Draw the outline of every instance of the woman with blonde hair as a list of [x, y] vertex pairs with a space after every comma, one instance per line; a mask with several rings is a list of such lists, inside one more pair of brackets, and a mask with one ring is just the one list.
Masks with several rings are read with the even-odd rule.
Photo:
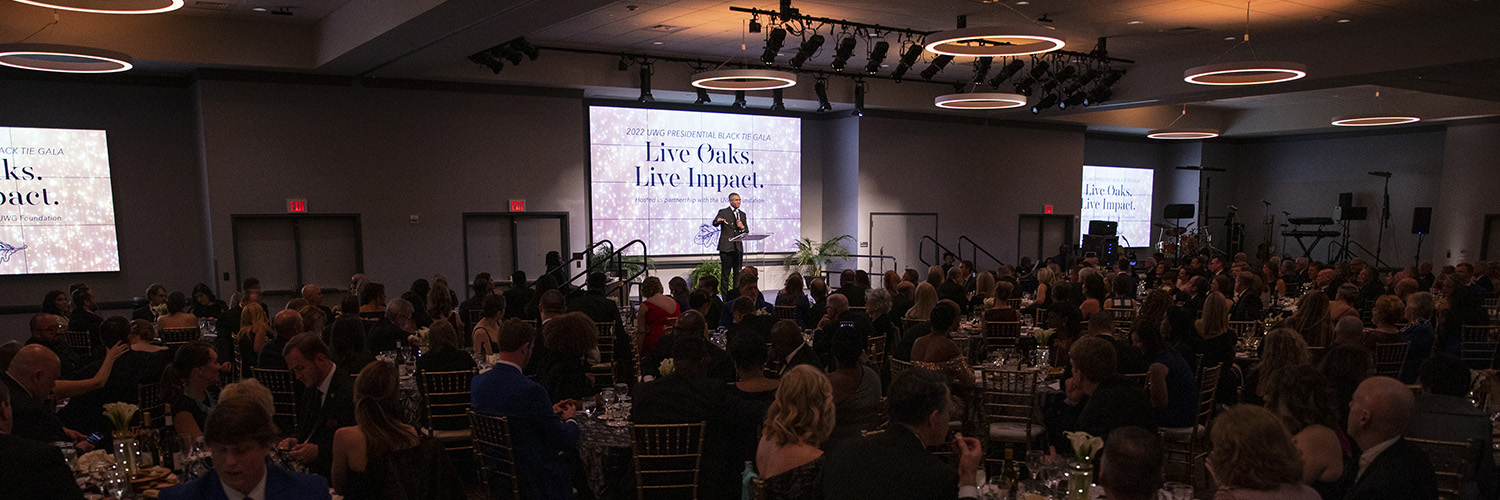
[[1297, 332], [1289, 328], [1278, 328], [1268, 333], [1262, 341], [1260, 359], [1245, 376], [1245, 386], [1243, 392], [1243, 402], [1262, 405], [1265, 392], [1263, 388], [1269, 387], [1272, 382], [1270, 379], [1288, 367], [1310, 363], [1309, 349]]
[[926, 282], [936, 287], [940, 285], [945, 281], [946, 273], [942, 267], [943, 266], [935, 265], [929, 267]]
[[1205, 465], [1219, 486], [1213, 497], [1216, 500], [1250, 500], [1269, 499], [1292, 500], [1322, 500], [1317, 492], [1310, 487], [1302, 484], [1303, 460], [1290, 434], [1276, 415], [1264, 408], [1252, 405], [1238, 405], [1216, 418], [1211, 432], [1212, 448]]
[[355, 425], [335, 430], [332, 453], [331, 483], [335, 491], [349, 500], [397, 498], [412, 498], [460, 500], [465, 498], [460, 479], [444, 451], [432, 441], [422, 438], [413, 427], [402, 422], [398, 375], [396, 367], [388, 362], [373, 362], [360, 371], [355, 383]]
[[1365, 331], [1365, 338], [1370, 343], [1366, 346], [1373, 349], [1375, 344], [1384, 343], [1394, 343], [1403, 342], [1400, 335], [1400, 329], [1395, 325], [1403, 320], [1406, 308], [1405, 304], [1396, 295], [1381, 295], [1375, 301], [1370, 319], [1375, 326]]
[[1314, 347], [1327, 347], [1332, 339], [1332, 322], [1330, 318], [1330, 302], [1326, 294], [1320, 291], [1314, 290], [1305, 294], [1299, 299], [1297, 311], [1287, 320], [1286, 325], [1301, 335], [1306, 345]]
[[262, 305], [254, 302], [244, 304], [240, 319], [240, 329], [235, 335], [239, 358], [238, 362], [241, 367], [241, 373], [247, 376], [252, 376], [257, 354], [268, 340], [270, 329], [267, 315]]
[[1050, 303], [1049, 291], [1054, 279], [1056, 271], [1050, 266], [1038, 269], [1037, 276], [1038, 285], [1035, 292], [1035, 299], [1032, 306], [1045, 309]]
[[783, 374], [774, 399], [767, 412], [756, 454], [755, 467], [765, 483], [765, 498], [769, 500], [815, 498], [821, 497], [820, 473], [823, 452], [819, 447], [832, 431], [835, 423], [835, 410], [831, 383], [821, 371], [809, 365], [799, 365]]
[[995, 295], [996, 280], [993, 274], [986, 272], [979, 272], [975, 281], [975, 290], [969, 304], [969, 310], [984, 311], [985, 300]]
[[928, 282], [924, 282], [917, 286], [914, 305], [908, 311], [904, 318], [913, 320], [926, 321], [930, 316], [932, 310], [937, 304], [938, 298], [935, 286]]

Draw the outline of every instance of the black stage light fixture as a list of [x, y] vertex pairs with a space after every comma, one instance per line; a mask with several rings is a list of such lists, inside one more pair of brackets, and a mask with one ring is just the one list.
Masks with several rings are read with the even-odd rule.
[[1059, 109], [1066, 109], [1069, 107], [1075, 107], [1083, 104], [1087, 98], [1086, 94], [1082, 92], [1074, 92], [1066, 95], [1068, 96], [1061, 100], [1058, 104]]
[[822, 35], [814, 34], [802, 42], [798, 49], [797, 53], [790, 59], [788, 64], [792, 67], [799, 68], [819, 50], [825, 39]]
[[1035, 61], [1029, 73], [1030, 77], [1034, 79], [1039, 79], [1044, 75], [1050, 67], [1049, 63], [1045, 61]]
[[1024, 68], [1024, 61], [1018, 59], [1014, 59], [1008, 63], [989, 81], [989, 85], [993, 88], [997, 89], [1003, 82], [1007, 81]]
[[697, 97], [694, 104], [700, 105], [707, 104], [712, 102], [710, 97], [706, 90], [702, 88], [696, 88]]
[[653, 68], [651, 63], [642, 63], [639, 70], [640, 82], [640, 94], [638, 98], [638, 102], [643, 103], [654, 102], [654, 97], [651, 92], [651, 76]]
[[501, 45], [491, 49], [492, 52], [509, 61], [513, 65], [519, 65], [524, 57], [524, 54], [517, 50], [507, 45]]
[[921, 76], [924, 80], [931, 80], [946, 67], [946, 65], [954, 59], [954, 56], [950, 55], [939, 55], [933, 59], [932, 63], [927, 68], [922, 71]]
[[1112, 97], [1112, 90], [1108, 87], [1101, 86], [1089, 91], [1083, 104], [1089, 106], [1107, 101]]
[[916, 62], [920, 56], [923, 50], [923, 45], [912, 43], [900, 58], [897, 66], [891, 75], [894, 81], [899, 82], [905, 74]]
[[866, 89], [866, 84], [862, 81], [857, 81], [855, 87], [854, 103], [855, 108], [851, 116], [860, 117], [864, 116], [864, 101]]
[[620, 59], [617, 64], [618, 71], [627, 71], [629, 67], [630, 63], [629, 59], [622, 55]]
[[869, 60], [865, 68], [867, 73], [874, 74], [878, 72], [881, 65], [886, 57], [889, 50], [889, 43], [883, 40], [876, 42], [869, 56]]
[[1040, 99], [1036, 105], [1031, 108], [1031, 112], [1034, 114], [1038, 114], [1043, 110], [1048, 109], [1057, 104], [1059, 100], [1056, 94], [1047, 94]]
[[751, 33], [757, 33], [761, 32], [762, 24], [758, 21], [758, 17], [751, 19], [748, 25], [748, 31]]
[[980, 57], [975, 60], [974, 65], [974, 74], [973, 83], [977, 85], [978, 84], [984, 83], [992, 64], [993, 57]]
[[504, 62], [495, 57], [487, 51], [483, 51], [469, 56], [468, 59], [472, 62], [482, 65], [486, 67], [496, 74], [500, 73], [503, 70]]
[[778, 53], [783, 46], [787, 33], [785, 29], [777, 27], [771, 30], [767, 38], [766, 43], [761, 59], [765, 64], [769, 65], [774, 64]]
[[845, 36], [839, 43], [835, 50], [835, 56], [831, 66], [836, 71], [842, 71], [845, 66], [852, 55], [857, 43], [854, 37], [850, 36]]
[[539, 50], [534, 46], [524, 37], [519, 37], [507, 43], [510, 45], [516, 50], [524, 54], [530, 60], [536, 60], [539, 56]]
[[736, 91], [734, 95], [735, 95], [735, 100], [732, 104], [732, 107], [739, 109], [744, 109], [747, 107], [746, 96], [745, 91]]
[[816, 111], [820, 112], [831, 111], [833, 108], [829, 100], [827, 93], [827, 78], [816, 80], [814, 87], [815, 93], [819, 102], [819, 107]]
[[1069, 65], [1062, 68], [1054, 74], [1054, 81], [1059, 83], [1065, 82], [1077, 74], [1077, 67]]
[[774, 111], [784, 111], [786, 108], [784, 102], [783, 89], [778, 88], [773, 90], [773, 103], [770, 109]]
[[1110, 70], [1106, 72], [1099, 78], [1098, 83], [1100, 86], [1107, 87], [1111, 86], [1120, 80], [1124, 73], [1122, 70]]
[[1025, 96], [1031, 96], [1033, 92], [1033, 87], [1036, 83], [1036, 78], [1028, 75], [1024, 77], [1014, 84], [1015, 92], [1018, 94]]

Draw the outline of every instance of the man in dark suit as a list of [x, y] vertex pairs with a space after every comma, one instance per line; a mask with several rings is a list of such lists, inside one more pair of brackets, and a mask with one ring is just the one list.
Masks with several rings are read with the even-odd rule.
[[89, 287], [81, 286], [73, 290], [72, 297], [74, 306], [69, 318], [68, 330], [90, 332], [93, 337], [97, 339], [99, 326], [104, 320], [97, 312], [97, 304], [95, 295]]
[[1256, 278], [1252, 273], [1246, 272], [1238, 275], [1236, 279], [1234, 303], [1230, 311], [1230, 321], [1257, 321], [1263, 318], [1264, 308], [1258, 291], [1251, 290], [1251, 286]]
[[413, 320], [414, 306], [405, 299], [398, 298], [390, 300], [387, 304], [384, 316], [369, 328], [366, 341], [369, 352], [376, 353], [395, 350], [399, 347], [407, 344], [407, 339], [411, 333], [416, 332], [416, 326]]
[[58, 377], [59, 363], [56, 355], [46, 348], [38, 345], [27, 345], [17, 352], [2, 380], [11, 394], [12, 426], [9, 433], [17, 437], [48, 443], [60, 441], [81, 442], [85, 436], [65, 429], [60, 419], [46, 402], [52, 393], [54, 383]]
[[131, 319], [142, 319], [154, 322], [157, 318], [156, 309], [161, 307], [165, 304], [167, 297], [167, 293], [165, 287], [159, 284], [153, 284], [148, 287], [146, 294], [148, 303], [142, 307], [133, 310]]
[[947, 279], [936, 288], [939, 300], [950, 300], [964, 308], [969, 302], [963, 286], [959, 282], [962, 277], [962, 266], [955, 266], [950, 268], [947, 274]]
[[865, 295], [868, 290], [858, 282], [856, 271], [851, 269], [845, 269], [840, 274], [840, 287], [829, 294], [831, 295], [840, 294], [844, 295], [850, 307], [865, 307]]
[[[529, 492], [533, 498], [541, 500], [572, 499], [573, 495], [570, 486], [570, 461], [565, 454], [576, 453], [579, 436], [578, 424], [573, 420], [577, 404], [568, 399], [553, 405], [545, 388], [522, 374], [522, 368], [529, 363], [535, 340], [535, 331], [528, 326], [511, 322], [502, 325], [499, 337], [499, 361], [490, 371], [474, 376], [471, 387], [472, 407], [477, 413], [507, 418], [512, 435], [521, 491]], [[500, 494], [508, 486], [495, 481], [493, 497], [507, 497], [509, 493]]]
[[300, 315], [295, 311], [289, 309], [278, 312], [275, 316], [273, 326], [276, 337], [265, 343], [258, 355], [257, 367], [267, 369], [287, 369], [287, 362], [284, 358], [283, 351], [291, 339], [302, 333], [303, 324]]
[[324, 315], [327, 324], [331, 324], [337, 317], [333, 314], [332, 309], [324, 305], [323, 290], [317, 285], [309, 283], [304, 285], [300, 291], [300, 297], [307, 301], [307, 305], [320, 310]]
[[[0, 456], [0, 491], [5, 491], [7, 497], [16, 500], [26, 500], [83, 499], [83, 495], [59, 450], [50, 444], [10, 435], [13, 422], [10, 384], [0, 384], [0, 450], [5, 450]], [[23, 392], [19, 397], [26, 398], [30, 396]]]
[[842, 443], [829, 454], [823, 466], [823, 496], [830, 500], [891, 500], [977, 498], [979, 485], [976, 475], [983, 456], [979, 440], [958, 434], [952, 444], [959, 458], [957, 470], [928, 451], [929, 447], [945, 444], [950, 417], [948, 406], [949, 387], [941, 374], [913, 368], [893, 380], [889, 393], [890, 427], [885, 431]]
[[1123, 426], [1133, 426], [1155, 431], [1156, 427], [1153, 417], [1154, 413], [1144, 389], [1140, 385], [1118, 374], [1116, 353], [1112, 344], [1107, 340], [1093, 335], [1076, 341], [1069, 350], [1074, 375], [1065, 382], [1065, 403], [1052, 410], [1047, 424], [1053, 445], [1060, 450], [1071, 450], [1063, 431], [1081, 431], [1107, 439], [1110, 431]]
[[1358, 473], [1348, 498], [1364, 500], [1429, 500], [1437, 497], [1436, 481], [1431, 462], [1419, 448], [1402, 438], [1414, 412], [1414, 398], [1411, 390], [1399, 381], [1388, 377], [1372, 377], [1366, 379], [1358, 386], [1351, 401], [1347, 427], [1348, 434], [1361, 451], [1358, 461]]
[[714, 226], [720, 228], [720, 236], [718, 246], [721, 262], [721, 272], [724, 284], [733, 284], [743, 262], [743, 243], [739, 241], [732, 241], [731, 238], [748, 232], [748, 222], [744, 211], [740, 210], [741, 198], [738, 193], [731, 193], [728, 198], [730, 206], [719, 210], [713, 222]]
[[817, 326], [817, 330], [814, 334], [813, 348], [825, 365], [831, 364], [831, 354], [833, 334], [838, 331], [841, 324], [848, 323], [853, 324], [853, 330], [858, 336], [861, 342], [867, 342], [870, 337], [874, 335], [874, 326], [868, 315], [863, 312], [851, 309], [850, 301], [842, 294], [837, 293], [829, 296], [827, 312]]
[[740, 276], [735, 288], [735, 294], [727, 295], [724, 303], [726, 307], [722, 308], [719, 320], [719, 326], [735, 324], [733, 305], [737, 298], [744, 297], [754, 301], [755, 310], [775, 315], [775, 306], [765, 301], [758, 287], [758, 277], [747, 273]]
[[[241, 297], [235, 305], [219, 317], [216, 327], [217, 331], [231, 333], [239, 331], [241, 318], [245, 305], [252, 302], [259, 303], [264, 311], [270, 312], [262, 302], [260, 281], [255, 278], [247, 278], [243, 283], [241, 289]], [[228, 351], [218, 351], [218, 356], [222, 359], [231, 359], [234, 353], [230, 342]], [[220, 334], [220, 338], [226, 337]]]
[[810, 345], [807, 345], [800, 328], [794, 320], [780, 320], [773, 327], [770, 334], [771, 354], [767, 364], [768, 374], [774, 373], [778, 377], [787, 370], [799, 364], [807, 364], [823, 370], [825, 367]]
[[722, 399], [724, 382], [708, 377], [710, 358], [710, 345], [706, 339], [698, 336], [682, 336], [673, 343], [674, 372], [638, 386], [632, 391], [634, 402], [631, 415], [632, 422], [643, 424], [668, 424], [702, 422], [708, 419]]
[[489, 296], [494, 294], [494, 282], [489, 272], [483, 272], [476, 275], [472, 285], [473, 295], [459, 305], [460, 318], [467, 325], [472, 325], [477, 323], [482, 312], [484, 299]]
[[352, 376], [333, 363], [328, 346], [315, 334], [302, 334], [294, 337], [287, 343], [283, 355], [290, 371], [305, 387], [298, 404], [298, 436], [282, 440], [281, 447], [289, 449], [291, 455], [308, 466], [308, 470], [327, 477], [332, 464], [332, 446], [334, 433], [338, 428], [355, 425]]
[[505, 291], [502, 295], [506, 298], [507, 304], [504, 319], [523, 316], [527, 307], [537, 297], [537, 292], [528, 285], [526, 273], [517, 269], [511, 276], [512, 280], [511, 288]]
[[31, 318], [30, 325], [31, 337], [27, 340], [27, 345], [40, 345], [50, 350], [58, 357], [60, 363], [59, 374], [73, 374], [81, 365], [81, 356], [69, 345], [64, 337], [64, 328], [58, 316], [47, 314], [38, 314]]
[[330, 499], [328, 480], [321, 476], [291, 472], [271, 464], [269, 457], [276, 433], [271, 417], [258, 402], [243, 397], [221, 400], [205, 421], [204, 440], [213, 456], [214, 469], [204, 476], [189, 482], [161, 490], [160, 498], [168, 500], [229, 500], [231, 495], [241, 500], [309, 499]]
[[733, 323], [726, 336], [728, 340], [744, 335], [751, 335], [763, 340], [769, 340], [771, 331], [778, 321], [775, 316], [758, 311], [752, 298], [742, 297], [733, 302], [730, 308], [732, 315]]

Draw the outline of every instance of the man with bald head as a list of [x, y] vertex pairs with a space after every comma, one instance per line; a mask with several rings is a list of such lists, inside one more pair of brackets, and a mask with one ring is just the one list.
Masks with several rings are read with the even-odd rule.
[[300, 291], [300, 297], [307, 301], [307, 305], [317, 308], [323, 311], [325, 318], [335, 318], [331, 309], [323, 304], [323, 293], [321, 287], [313, 284], [306, 284]]
[[1398, 380], [1388, 377], [1372, 377], [1363, 381], [1354, 393], [1347, 422], [1347, 433], [1361, 451], [1358, 460], [1358, 476], [1349, 497], [1364, 500], [1400, 500], [1435, 499], [1437, 494], [1436, 482], [1431, 463], [1421, 450], [1403, 438], [1414, 412], [1414, 397], [1411, 390]]
[[31, 335], [27, 342], [28, 345], [40, 345], [52, 351], [60, 361], [60, 374], [71, 374], [81, 366], [81, 357], [66, 341], [64, 337], [64, 327], [60, 316], [42, 313], [34, 315], [29, 324]]
[[49, 443], [60, 441], [82, 441], [84, 437], [78, 433], [67, 431], [47, 401], [52, 394], [54, 384], [59, 375], [59, 361], [57, 355], [45, 347], [33, 344], [23, 347], [12, 360], [2, 380], [12, 395], [13, 426], [11, 435]]
[[287, 369], [287, 364], [282, 353], [289, 340], [302, 332], [304, 324], [300, 315], [296, 311], [288, 309], [276, 313], [272, 326], [276, 333], [274, 338], [265, 343], [258, 355], [258, 368], [275, 369]]
[[12, 397], [29, 398], [26, 393], [15, 393], [5, 384], [0, 386], [0, 450], [6, 450], [0, 457], [0, 491], [4, 491], [8, 499], [20, 500], [43, 499], [47, 500], [68, 499], [82, 500], [84, 497], [60, 451], [50, 443], [44, 443], [11, 435], [12, 423]]

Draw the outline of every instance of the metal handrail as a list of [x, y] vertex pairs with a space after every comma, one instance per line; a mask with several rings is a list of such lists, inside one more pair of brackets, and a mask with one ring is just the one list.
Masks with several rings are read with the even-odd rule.
[[[579, 254], [579, 257], [572, 258], [562, 264], [565, 267], [575, 261], [582, 259], [587, 259], [591, 252], [602, 245], [608, 245], [611, 250], [611, 257], [613, 256], [614, 246], [613, 241], [606, 239], [600, 239], [587, 247]], [[594, 270], [595, 263], [589, 263], [584, 270], [570, 278], [568, 281], [570, 283], [581, 277], [585, 277]], [[608, 263], [610, 259], [605, 259], [604, 262]]]
[[[886, 260], [890, 260], [892, 264], [892, 269], [895, 269], [897, 260], [894, 256], [870, 254], [852, 254], [841, 260], [858, 259], [878, 259], [882, 264], [881, 269], [877, 274], [883, 274], [886, 270], [883, 264]], [[822, 272], [825, 283], [830, 282], [832, 276], [840, 274], [843, 270], [833, 271], [825, 268]], [[866, 269], [866, 272], [875, 273], [874, 269]]]
[[[956, 257], [958, 253], [951, 250], [944, 246], [934, 238], [930, 236], [922, 236], [919, 240], [918, 257], [920, 262], [921, 262], [926, 266], [931, 266], [935, 264], [928, 262], [925, 258], [923, 250], [926, 241], [930, 241], [936, 246], [935, 250], [940, 249], [945, 252], [954, 254]], [[935, 253], [935, 260], [941, 262], [941, 256]]]
[[[635, 239], [618, 248], [611, 254], [610, 258], [616, 265], [616, 274], [621, 276], [620, 299], [621, 304], [628, 304], [629, 285], [637, 278], [649, 272], [649, 252], [645, 243], [639, 239]], [[623, 263], [620, 258], [624, 253], [625, 250], [638, 244], [642, 250], [642, 262], [640, 270], [628, 277], [623, 277]]]
[[977, 261], [977, 255], [981, 252], [995, 262], [999, 266], [1004, 266], [1005, 264], [999, 259], [983, 248], [974, 241], [965, 235], [961, 235], [958, 240], [957, 246], [959, 250], [958, 254], [961, 258], [963, 242], [968, 241], [974, 251], [971, 261]]

